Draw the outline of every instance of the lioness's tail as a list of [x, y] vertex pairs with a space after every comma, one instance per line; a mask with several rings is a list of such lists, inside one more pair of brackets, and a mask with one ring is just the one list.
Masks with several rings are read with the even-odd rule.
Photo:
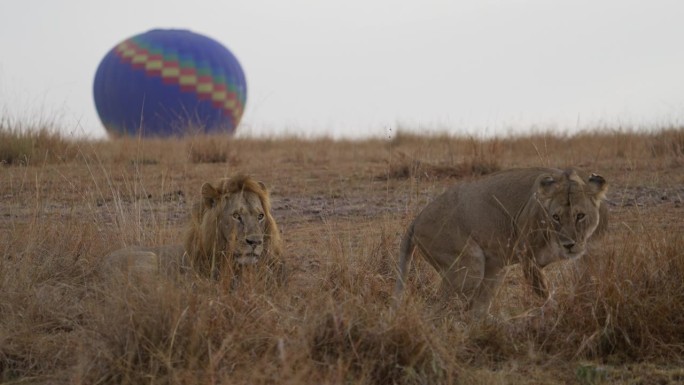
[[414, 235], [414, 221], [409, 226], [401, 241], [398, 268], [398, 274], [394, 296], [394, 309], [398, 308], [401, 302], [405, 283], [412, 259], [415, 248], [413, 237]]

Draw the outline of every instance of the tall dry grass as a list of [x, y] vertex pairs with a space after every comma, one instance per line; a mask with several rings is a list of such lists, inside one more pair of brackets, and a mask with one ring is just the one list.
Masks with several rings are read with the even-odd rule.
[[[682, 180], [681, 155], [676, 146], [654, 145], [679, 136], [678, 130], [651, 134], [620, 132], [559, 137], [547, 135], [482, 142], [473, 139], [404, 137], [392, 143], [279, 140], [225, 141], [220, 150], [206, 138], [141, 141], [125, 139], [104, 143], [72, 142], [80, 154], [68, 163], [12, 163], [1, 168], [2, 215], [0, 227], [0, 383], [164, 384], [233, 383], [485, 384], [498, 383], [666, 383], [684, 379], [684, 264], [681, 214], [674, 200], [628, 200], [623, 197], [642, 185], [677, 193]], [[478, 323], [453, 304], [445, 306], [435, 294], [439, 277], [420, 259], [410, 274], [405, 303], [394, 315], [390, 310], [399, 235], [414, 213], [445, 185], [477, 173], [425, 176], [426, 167], [399, 177], [390, 171], [415, 159], [425, 165], [493, 164], [501, 168], [532, 165], [571, 165], [602, 170], [613, 186], [609, 198], [612, 220], [609, 234], [596, 242], [586, 264], [558, 264], [547, 269], [554, 295], [547, 304], [521, 283], [519, 267], [511, 267], [494, 303], [492, 318]], [[189, 277], [184, 280], [154, 279], [150, 283], [114, 279], [102, 269], [102, 256], [122, 245], [176, 243], [190, 203], [197, 198], [197, 184], [239, 171], [251, 171], [272, 186], [276, 218], [283, 228], [290, 276], [288, 285], [276, 289], [257, 274], [232, 290], [228, 284]], [[201, 160], [192, 153], [228, 153], [226, 161]]]
[[78, 153], [73, 142], [64, 138], [53, 122], [49, 121], [40, 121], [28, 124], [15, 122], [8, 118], [0, 117], [0, 164], [35, 164], [61, 162], [68, 162], [77, 157]]

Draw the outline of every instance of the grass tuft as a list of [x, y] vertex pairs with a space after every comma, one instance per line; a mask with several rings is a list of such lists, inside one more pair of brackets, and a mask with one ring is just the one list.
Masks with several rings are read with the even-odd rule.
[[651, 151], [654, 157], [670, 156], [679, 157], [684, 156], [684, 128], [668, 128], [670, 129], [663, 130], [653, 135], [651, 139]]
[[481, 176], [495, 172], [501, 169], [499, 162], [495, 159], [491, 158], [476, 157], [462, 161], [456, 164], [436, 164], [411, 158], [405, 154], [399, 152], [399, 159], [390, 164], [389, 169], [385, 174], [381, 174], [377, 176], [377, 180], [400, 179], [398, 180], [409, 179], [460, 179]]
[[74, 143], [64, 138], [62, 134], [50, 124], [44, 123], [29, 126], [20, 124], [15, 124], [6, 119], [0, 119], [0, 163], [7, 165], [26, 165], [30, 163], [61, 163], [71, 161], [78, 157], [78, 150]]
[[232, 147], [231, 138], [223, 136], [213, 135], [211, 136], [198, 136], [189, 141], [188, 146], [188, 150], [190, 162], [195, 164], [202, 163], [229, 163], [232, 165], [238, 165], [237, 159], [232, 154]]

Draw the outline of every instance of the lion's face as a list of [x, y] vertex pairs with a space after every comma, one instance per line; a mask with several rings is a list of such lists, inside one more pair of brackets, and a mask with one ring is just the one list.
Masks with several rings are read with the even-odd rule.
[[258, 195], [254, 192], [245, 190], [226, 194], [222, 194], [207, 183], [203, 188], [203, 196], [205, 200], [205, 205], [209, 205], [211, 210], [216, 210], [217, 234], [218, 240], [217, 244], [226, 249], [219, 251], [231, 256], [237, 264], [256, 264], [264, 252], [265, 240], [267, 233], [267, 214]]
[[540, 181], [540, 192], [545, 210], [542, 224], [546, 226], [546, 237], [551, 246], [555, 248], [560, 256], [568, 259], [577, 258], [585, 253], [587, 241], [594, 232], [599, 224], [599, 208], [607, 187], [603, 178], [597, 175], [593, 175], [585, 182], [575, 172], [571, 174], [563, 174], [561, 178], [546, 177]]
[[263, 252], [264, 248], [264, 239], [266, 232], [266, 228], [265, 213], [260, 200], [258, 196], [252, 192], [246, 191], [241, 193], [230, 195], [226, 200], [226, 205], [223, 211], [219, 224], [220, 230], [226, 238], [234, 240], [232, 253], [237, 263], [242, 264], [251, 264], [256, 263]]

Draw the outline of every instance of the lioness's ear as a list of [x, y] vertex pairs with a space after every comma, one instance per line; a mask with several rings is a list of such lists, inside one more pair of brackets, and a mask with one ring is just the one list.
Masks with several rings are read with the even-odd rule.
[[588, 184], [590, 187], [592, 192], [594, 193], [597, 200], [601, 200], [605, 199], [607, 191], [608, 186], [605, 179], [601, 176], [597, 174], [592, 173], [588, 180]]
[[538, 186], [538, 195], [543, 198], [547, 197], [553, 194], [557, 187], [557, 180], [549, 175], [545, 175], [547, 176], [543, 176], [539, 179]]
[[202, 200], [205, 207], [210, 208], [214, 207], [220, 195], [219, 191], [213, 187], [210, 183], [207, 182], [202, 185], [201, 190]]

